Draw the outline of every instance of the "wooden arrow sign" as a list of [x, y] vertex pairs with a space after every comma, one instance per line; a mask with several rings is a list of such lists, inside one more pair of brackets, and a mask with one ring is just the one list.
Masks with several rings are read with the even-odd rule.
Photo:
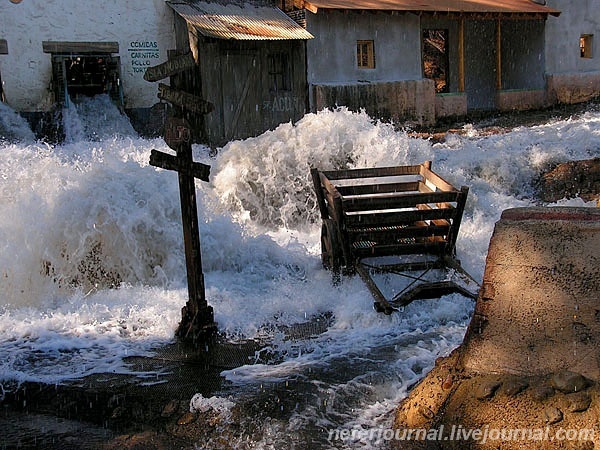
[[214, 110], [214, 105], [211, 103], [195, 95], [182, 91], [176, 90], [167, 85], [160, 83], [158, 86], [158, 98], [165, 100], [177, 106], [179, 106], [189, 111], [201, 114], [206, 114]]
[[195, 67], [195, 61], [191, 53], [186, 53], [186, 54], [177, 56], [168, 60], [165, 62], [156, 66], [148, 67], [143, 77], [145, 81], [153, 82], [161, 80], [168, 77], [192, 68]]

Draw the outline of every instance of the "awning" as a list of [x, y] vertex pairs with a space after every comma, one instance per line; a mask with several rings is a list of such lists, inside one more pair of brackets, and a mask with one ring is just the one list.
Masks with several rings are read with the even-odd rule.
[[316, 12], [320, 9], [401, 11], [414, 12], [425, 12], [471, 14], [484, 14], [488, 13], [501, 14], [516, 14], [551, 15], [558, 16], [560, 11], [547, 7], [543, 1], [523, 0], [348, 0], [306, 0], [303, 5], [310, 11]]
[[278, 40], [311, 39], [313, 36], [278, 8], [265, 6], [255, 6], [251, 4], [224, 4], [217, 2], [187, 2], [179, 0], [166, 1], [171, 8], [204, 36], [221, 39], [238, 40]]

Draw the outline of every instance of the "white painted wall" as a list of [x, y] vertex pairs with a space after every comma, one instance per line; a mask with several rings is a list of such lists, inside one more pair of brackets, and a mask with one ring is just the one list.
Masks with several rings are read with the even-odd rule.
[[[309, 84], [340, 83], [355, 83], [361, 80], [374, 81], [389, 81], [416, 80], [422, 78], [420, 51], [420, 24], [418, 15], [410, 14], [366, 13], [328, 11], [321, 10], [314, 14], [306, 11], [307, 29], [315, 38], [307, 41], [307, 75]], [[376, 69], [358, 69], [356, 57], [356, 40], [374, 40]]]
[[[173, 13], [163, 0], [23, 0], [18, 5], [6, 0], [0, 0], [0, 37], [8, 42], [8, 55], [0, 55], [0, 71], [7, 102], [11, 107], [19, 111], [45, 111], [52, 105], [51, 82], [51, 55], [42, 51], [42, 41], [71, 41], [118, 42], [121, 61], [121, 74], [126, 108], [138, 108], [149, 107], [157, 102], [157, 85], [143, 80], [144, 64], [155, 65], [167, 59], [167, 50], [175, 48], [175, 39]], [[147, 60], [131, 57], [140, 42], [156, 43], [158, 58]]]
[[[548, 0], [548, 6], [560, 10], [562, 14], [558, 17], [549, 16], [546, 25], [546, 72], [550, 74], [564, 74], [576, 72], [591, 72], [600, 71], [600, 0]], [[579, 39], [582, 34], [594, 34], [594, 58], [580, 58]]]

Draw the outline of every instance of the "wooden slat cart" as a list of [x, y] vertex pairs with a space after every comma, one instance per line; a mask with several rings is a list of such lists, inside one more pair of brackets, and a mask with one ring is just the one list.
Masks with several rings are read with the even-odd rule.
[[[323, 222], [321, 237], [323, 265], [339, 279], [340, 273], [349, 274], [357, 272], [365, 282], [374, 296], [376, 310], [390, 314], [398, 306], [403, 306], [418, 298], [434, 298], [454, 291], [475, 299], [477, 293], [476, 282], [461, 266], [455, 255], [455, 245], [468, 193], [468, 187], [457, 189], [431, 170], [431, 161], [419, 165], [328, 171], [323, 171], [313, 168], [311, 172]], [[398, 274], [411, 282], [388, 300], [373, 278], [376, 273]], [[430, 271], [445, 272], [439, 279], [431, 280]]]

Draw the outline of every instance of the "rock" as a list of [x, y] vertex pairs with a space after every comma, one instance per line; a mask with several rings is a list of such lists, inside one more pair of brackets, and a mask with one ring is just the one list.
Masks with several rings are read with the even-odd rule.
[[498, 388], [501, 386], [502, 382], [498, 380], [487, 380], [489, 381], [484, 381], [478, 384], [475, 393], [475, 397], [480, 400], [490, 399], [494, 396]]
[[562, 411], [558, 408], [554, 407], [547, 407], [544, 411], [544, 415], [547, 423], [550, 424], [554, 424], [559, 422], [563, 420], [563, 415]]
[[569, 408], [569, 412], [582, 412], [587, 410], [590, 406], [592, 401], [591, 397], [588, 393], [584, 392], [577, 392], [579, 393], [568, 394]]
[[526, 380], [518, 378], [511, 378], [503, 383], [502, 388], [502, 392], [508, 396], [513, 397], [515, 396], [529, 387], [529, 384]]
[[550, 171], [542, 175], [538, 187], [538, 194], [541, 200], [547, 202], [555, 202], [563, 198], [571, 198], [578, 196], [587, 201], [600, 199], [600, 158], [596, 158], [588, 160], [573, 161], [560, 164]]
[[191, 423], [196, 419], [196, 415], [194, 413], [188, 412], [187, 412], [178, 419], [177, 424], [180, 425], [187, 425]]
[[531, 391], [531, 395], [534, 401], [541, 402], [551, 397], [556, 393], [553, 387], [545, 385], [539, 385], [534, 387], [533, 387]]
[[578, 392], [585, 389], [588, 385], [587, 380], [580, 374], [573, 372], [565, 370], [564, 371], [558, 372], [552, 375], [550, 382], [551, 386], [556, 389], [564, 393], [571, 393]]
[[419, 413], [425, 418], [428, 419], [432, 419], [435, 415], [434, 413], [429, 407], [421, 405], [418, 409]]
[[161, 415], [161, 417], [169, 417], [171, 416], [178, 410], [179, 406], [179, 401], [175, 400], [171, 400], [163, 409]]

